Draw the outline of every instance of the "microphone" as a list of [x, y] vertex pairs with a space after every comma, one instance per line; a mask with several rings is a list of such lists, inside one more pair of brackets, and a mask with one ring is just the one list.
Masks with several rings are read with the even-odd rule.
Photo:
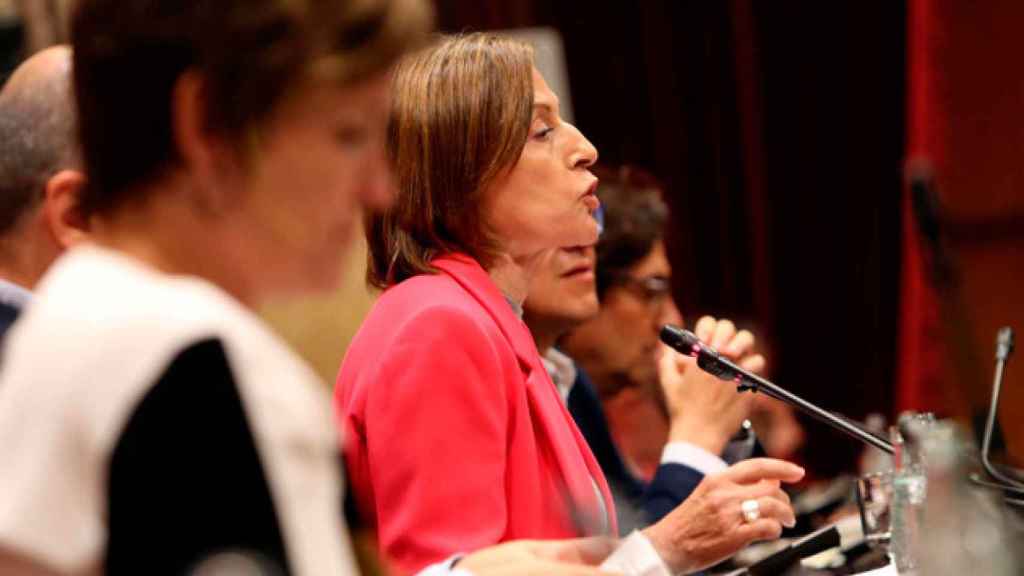
[[743, 390], [748, 388], [742, 381], [739, 367], [727, 359], [721, 357], [715, 349], [705, 344], [691, 332], [683, 329], [666, 324], [661, 328], [660, 337], [661, 341], [684, 355], [696, 357], [701, 368], [706, 371], [724, 380], [736, 380]]
[[662, 342], [684, 355], [696, 358], [698, 366], [703, 370], [723, 380], [736, 382], [738, 392], [748, 391], [760, 392], [791, 405], [814, 418], [851, 437], [873, 446], [890, 454], [894, 452], [893, 445], [888, 440], [864, 429], [846, 418], [823, 409], [777, 386], [764, 378], [745, 370], [721, 355], [712, 347], [705, 344], [691, 332], [678, 327], [666, 324], [661, 328], [660, 337]]
[[995, 359], [996, 363], [990, 407], [983, 436], [981, 459], [984, 468], [992, 478], [1004, 484], [1003, 488], [1009, 488], [1019, 491], [1024, 489], [1024, 483], [1008, 476], [1000, 471], [990, 460], [989, 452], [998, 410], [1000, 392], [1006, 363], [1015, 346], [1014, 330], [1009, 327], [1003, 327], [998, 331], [997, 336]]
[[782, 549], [745, 568], [740, 574], [747, 576], [776, 576], [790, 573], [790, 568], [801, 560], [833, 548], [839, 548], [847, 553], [855, 546], [865, 541], [865, 536], [858, 522], [854, 523], [846, 519], [817, 530], [790, 543]]
[[1013, 329], [1007, 326], [1000, 329], [997, 334], [997, 338], [996, 361], [1005, 363], [1015, 348], [1015, 337]]

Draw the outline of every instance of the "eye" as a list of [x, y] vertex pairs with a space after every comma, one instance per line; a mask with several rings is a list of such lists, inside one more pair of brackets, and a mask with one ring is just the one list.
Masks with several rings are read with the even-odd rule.
[[533, 139], [541, 141], [547, 140], [555, 128], [545, 125], [533, 133]]

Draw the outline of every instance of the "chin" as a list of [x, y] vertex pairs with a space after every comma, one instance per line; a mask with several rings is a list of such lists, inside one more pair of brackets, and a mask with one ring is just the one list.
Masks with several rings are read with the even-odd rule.
[[582, 223], [579, 227], [574, 227], [574, 232], [570, 241], [561, 243], [562, 246], [588, 246], [596, 244], [599, 234], [596, 221], [588, 214], [586, 217], [587, 221]]
[[653, 361], [643, 363], [643, 365], [634, 365], [633, 369], [629, 371], [630, 377], [631, 380], [637, 383], [650, 382], [657, 382], [658, 378], [657, 366], [656, 366]]
[[577, 315], [578, 320], [580, 323], [588, 321], [598, 316], [600, 309], [596, 296], [591, 300], [587, 301], [580, 309]]

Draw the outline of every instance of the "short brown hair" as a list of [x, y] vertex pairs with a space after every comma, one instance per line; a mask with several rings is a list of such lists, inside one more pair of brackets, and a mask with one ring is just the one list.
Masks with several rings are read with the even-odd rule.
[[595, 168], [594, 172], [601, 179], [596, 192], [604, 211], [604, 228], [596, 248], [596, 281], [598, 296], [603, 297], [608, 288], [615, 285], [616, 279], [646, 257], [653, 250], [655, 243], [663, 238], [668, 217], [668, 208], [662, 197], [662, 186], [655, 177], [644, 171], [630, 166], [622, 166], [617, 169]]
[[429, 262], [435, 255], [463, 251], [487, 267], [494, 258], [495, 244], [480, 212], [483, 192], [517, 162], [527, 139], [533, 106], [533, 50], [528, 44], [506, 37], [478, 33], [444, 37], [424, 51], [406, 57], [397, 67], [393, 81], [391, 119], [388, 137], [388, 154], [393, 163], [399, 192], [394, 206], [382, 213], [368, 215], [366, 228], [369, 250], [368, 283], [382, 289], [415, 275], [434, 272]]
[[171, 97], [177, 79], [188, 70], [196, 70], [204, 76], [209, 127], [241, 142], [305, 75], [327, 73], [341, 83], [353, 82], [384, 69], [427, 36], [433, 16], [424, 0], [80, 0], [71, 19], [75, 79], [83, 157], [90, 182], [82, 206], [89, 213], [111, 209], [129, 197], [129, 191], [179, 161], [171, 126]]

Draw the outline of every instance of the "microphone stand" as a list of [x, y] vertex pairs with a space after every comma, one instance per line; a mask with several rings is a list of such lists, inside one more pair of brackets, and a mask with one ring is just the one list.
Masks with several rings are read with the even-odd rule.
[[698, 366], [705, 371], [723, 380], [736, 382], [738, 392], [747, 391], [760, 392], [791, 405], [812, 417], [853, 438], [877, 448], [889, 454], [893, 454], [894, 450], [892, 443], [883, 438], [863, 429], [842, 417], [819, 407], [759, 376], [743, 369], [722, 356], [712, 348], [703, 344], [691, 333], [680, 328], [669, 325], [664, 325], [661, 332], [661, 340], [672, 348], [685, 355], [696, 357]]
[[[1003, 327], [998, 331], [995, 371], [993, 381], [993, 388], [990, 406], [986, 421], [981, 452], [981, 460], [984, 468], [992, 478], [999, 482], [998, 487], [1012, 494], [1019, 495], [1024, 489], [1024, 483], [1010, 477], [999, 470], [991, 461], [989, 456], [995, 421], [997, 416], [1001, 387], [1006, 363], [1014, 348], [1014, 333], [1011, 327]], [[980, 485], [992, 484], [984, 481], [976, 475], [972, 475], [972, 480]]]

